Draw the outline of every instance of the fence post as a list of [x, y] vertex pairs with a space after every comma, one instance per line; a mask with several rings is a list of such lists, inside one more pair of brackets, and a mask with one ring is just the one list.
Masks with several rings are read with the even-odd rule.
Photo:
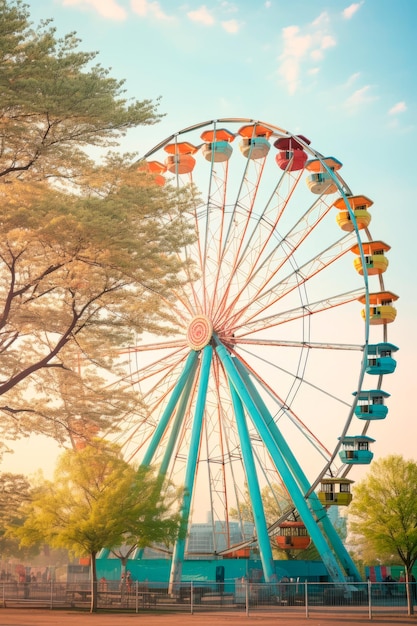
[[51, 579], [50, 596], [50, 608], [52, 611], [53, 607], [53, 584], [54, 584], [52, 579]]
[[368, 616], [371, 621], [373, 616], [372, 613], [372, 584], [370, 580], [368, 580]]
[[190, 584], [190, 613], [193, 614], [194, 610], [194, 596], [193, 585], [193, 581], [191, 581]]
[[309, 616], [308, 597], [308, 583], [306, 579], [304, 587], [305, 591], [304, 590], [305, 596], [305, 617], [308, 618]]
[[138, 613], [139, 611], [139, 592], [138, 594], [139, 586], [139, 582], [137, 579], [135, 582], [136, 593], [135, 602], [135, 612]]
[[247, 616], [249, 616], [249, 602], [250, 598], [249, 597], [249, 582], [247, 579], [245, 582], [245, 611]]

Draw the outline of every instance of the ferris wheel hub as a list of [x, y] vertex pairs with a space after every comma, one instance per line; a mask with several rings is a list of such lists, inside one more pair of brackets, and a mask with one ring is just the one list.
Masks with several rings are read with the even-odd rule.
[[206, 316], [201, 314], [194, 317], [189, 325], [187, 332], [187, 341], [190, 348], [196, 351], [199, 351], [209, 344], [211, 340], [213, 332], [213, 326], [211, 320]]

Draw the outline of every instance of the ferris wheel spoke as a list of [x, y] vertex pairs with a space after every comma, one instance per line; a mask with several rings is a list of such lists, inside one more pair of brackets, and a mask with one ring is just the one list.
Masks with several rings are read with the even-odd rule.
[[[237, 302], [244, 292], [253, 284], [256, 288], [252, 288], [253, 294], [251, 300], [245, 299], [250, 303], [257, 300], [261, 293], [265, 291], [266, 287], [287, 263], [291, 264], [295, 267], [293, 263], [294, 254], [300, 246], [314, 231], [332, 207], [332, 204], [320, 198], [312, 204], [306, 212], [285, 236], [280, 239], [268, 253], [264, 259], [258, 258], [256, 264], [251, 257], [250, 267], [252, 267], [252, 272], [245, 272], [245, 279], [234, 299], [224, 311], [223, 320], [231, 313]], [[353, 239], [351, 234], [347, 234], [346, 239]], [[236, 266], [233, 272], [238, 272], [240, 266]], [[249, 253], [253, 256], [252, 252]]]
[[263, 339], [261, 338], [257, 339], [242, 337], [234, 337], [234, 345], [239, 347], [243, 345], [262, 346], [284, 347], [304, 349], [305, 348], [310, 349], [333, 350], [363, 351], [363, 345], [357, 344], [338, 343], [330, 342], [315, 342], [306, 340], [300, 341], [293, 341], [278, 339]]
[[[290, 419], [304, 435], [314, 446], [327, 461], [332, 454], [314, 433], [300, 418], [290, 407], [290, 398], [283, 399], [279, 395], [276, 389], [273, 388], [249, 365], [247, 359], [245, 362], [240, 355], [238, 361], [253, 377], [270, 398], [274, 401], [275, 409], [272, 413], [275, 421], [279, 421], [284, 415]], [[347, 402], [338, 397], [326, 390], [320, 388], [304, 379], [302, 381], [297, 373], [288, 371], [284, 368], [278, 366], [277, 364], [268, 362], [268, 365], [274, 370], [283, 372], [290, 375], [295, 382], [301, 383], [313, 387], [318, 390], [323, 394], [339, 402], [341, 405], [350, 406]], [[256, 354], [252, 354], [253, 360], [265, 361], [262, 357]]]
[[[266, 204], [264, 209], [253, 218], [254, 222], [251, 226], [246, 243], [234, 265], [234, 273], [237, 277], [242, 271], [242, 266], [247, 265], [243, 273], [244, 278], [237, 294], [233, 296], [233, 300], [226, 305], [229, 293], [225, 293], [223, 297], [223, 307], [219, 307], [219, 311], [222, 311], [224, 318], [233, 310], [241, 295], [247, 289], [251, 282], [262, 270], [271, 271], [273, 263], [272, 256], [268, 251], [271, 246], [271, 241], [276, 238], [277, 227], [291, 196], [291, 192], [282, 199], [279, 195], [279, 190], [284, 177], [283, 173], [272, 195]], [[301, 174], [295, 177], [291, 177], [293, 186], [297, 185]], [[274, 272], [278, 271], [280, 266], [276, 267], [276, 259], [274, 259]], [[219, 263], [219, 272], [224, 270]], [[266, 217], [270, 213], [273, 221]], [[248, 264], [252, 271], [247, 271]], [[276, 242], [272, 246], [276, 250]]]
[[[218, 263], [217, 284], [219, 284], [220, 272], [224, 272], [223, 268], [227, 265], [228, 271], [234, 275], [238, 271], [239, 263], [239, 258], [242, 253], [242, 249], [248, 236], [250, 237], [250, 231], [257, 191], [258, 191], [259, 181], [262, 175], [265, 159], [260, 159], [259, 162], [248, 159], [241, 185], [237, 193], [237, 197], [233, 202], [231, 206], [231, 211], [228, 217], [228, 224], [225, 235], [220, 259]], [[232, 283], [229, 281], [225, 281], [222, 286], [222, 297], [218, 299], [218, 309], [223, 310], [228, 300]], [[250, 168], [255, 170], [254, 180], [252, 181], [251, 176], [247, 173]], [[239, 237], [234, 236], [237, 228], [239, 231]]]
[[[303, 265], [297, 268], [289, 275], [275, 283], [271, 284], [267, 289], [265, 284], [256, 289], [254, 293], [249, 294], [245, 294], [246, 300], [244, 305], [233, 314], [229, 315], [228, 324], [236, 325], [243, 318], [246, 324], [259, 315], [259, 311], [263, 312], [274, 306], [277, 302], [310, 280], [326, 270], [331, 264], [335, 262], [344, 254], [351, 249], [353, 238], [350, 233], [333, 245], [317, 254], [314, 258]], [[274, 277], [275, 273], [271, 271], [271, 279]], [[249, 311], [253, 311], [252, 315], [247, 316]]]
[[[250, 334], [263, 330], [273, 328], [285, 323], [327, 311], [336, 307], [341, 306], [356, 300], [363, 294], [363, 289], [360, 289], [330, 297], [292, 309], [263, 317], [258, 317], [248, 322], [244, 322], [234, 327], [228, 328], [228, 332], [238, 337], [245, 337]], [[236, 335], [237, 331], [240, 334]]]

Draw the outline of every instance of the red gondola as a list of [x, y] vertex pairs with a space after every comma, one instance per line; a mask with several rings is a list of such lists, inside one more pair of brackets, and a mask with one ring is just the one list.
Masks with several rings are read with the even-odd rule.
[[308, 534], [307, 530], [302, 521], [284, 521], [279, 528], [279, 533], [276, 537], [276, 542], [278, 547], [283, 550], [303, 550], [309, 547], [311, 540], [310, 536]]

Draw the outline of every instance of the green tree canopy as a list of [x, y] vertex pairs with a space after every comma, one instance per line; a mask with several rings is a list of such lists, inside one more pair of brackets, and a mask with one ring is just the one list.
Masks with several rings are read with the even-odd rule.
[[[392, 561], [392, 555], [396, 555], [405, 567], [407, 582], [410, 578], [412, 568], [417, 559], [417, 463], [411, 460], [406, 460], [399, 455], [392, 455], [373, 463], [365, 479], [355, 485], [353, 501], [349, 508], [349, 529], [353, 534], [359, 548], [364, 544], [371, 548], [378, 557]], [[412, 610], [412, 604], [409, 603], [409, 609]]]
[[[30, 501], [30, 485], [26, 477], [20, 474], [2, 473], [0, 475], [0, 553], [4, 559], [5, 556], [19, 556], [22, 551], [16, 539], [7, 535], [7, 528], [11, 525], [19, 525], [22, 521], [20, 514], [21, 505]], [[25, 555], [27, 550], [23, 550]]]
[[97, 610], [97, 597], [96, 555], [103, 548], [113, 549], [125, 542], [144, 547], [158, 541], [168, 546], [179, 530], [179, 513], [170, 509], [174, 501], [169, 490], [161, 490], [159, 482], [148, 468], [138, 470], [123, 460], [118, 446], [99, 440], [94, 440], [94, 444], [79, 451], [68, 450], [60, 457], [53, 481], [45, 481], [35, 490], [30, 503], [22, 508], [25, 519], [23, 524], [13, 528], [9, 532], [20, 539], [22, 545], [36, 545], [40, 542], [46, 542], [53, 547], [64, 548], [77, 555], [89, 555], [91, 559], [92, 601], [92, 611]]
[[93, 64], [97, 56], [95, 52], [84, 53], [78, 50], [79, 41], [74, 32], [58, 39], [50, 19], [35, 27], [31, 24], [27, 6], [20, 0], [3, 0], [0, 4], [0, 81], [2, 97], [0, 107], [0, 129], [3, 147], [0, 160], [0, 177], [39, 180], [84, 178], [86, 169], [92, 166], [86, 155], [84, 148], [115, 146], [128, 129], [143, 124], [152, 124], [160, 120], [155, 103], [149, 100], [138, 101], [126, 99], [123, 80], [111, 78], [108, 70]]
[[[179, 251], [192, 235], [184, 219], [193, 191], [178, 193], [168, 185], [162, 188], [137, 167], [136, 156], [109, 152], [129, 129], [142, 124], [154, 124], [160, 119], [156, 103], [126, 100], [122, 82], [109, 77], [108, 71], [93, 63], [96, 54], [80, 52], [74, 33], [59, 40], [50, 21], [33, 28], [25, 5], [18, 0], [0, 1], [0, 81], [2, 96], [0, 104], [0, 195], [2, 207], [0, 224], [0, 431], [7, 439], [39, 432], [63, 442], [91, 432], [105, 432], [129, 412], [140, 410], [140, 400], [128, 384], [110, 389], [109, 385], [117, 378], [120, 361], [118, 349], [143, 332], [169, 332], [177, 322], [170, 315], [170, 295], [179, 281], [190, 279], [190, 269], [180, 262]], [[91, 159], [91, 148], [98, 159]]]

